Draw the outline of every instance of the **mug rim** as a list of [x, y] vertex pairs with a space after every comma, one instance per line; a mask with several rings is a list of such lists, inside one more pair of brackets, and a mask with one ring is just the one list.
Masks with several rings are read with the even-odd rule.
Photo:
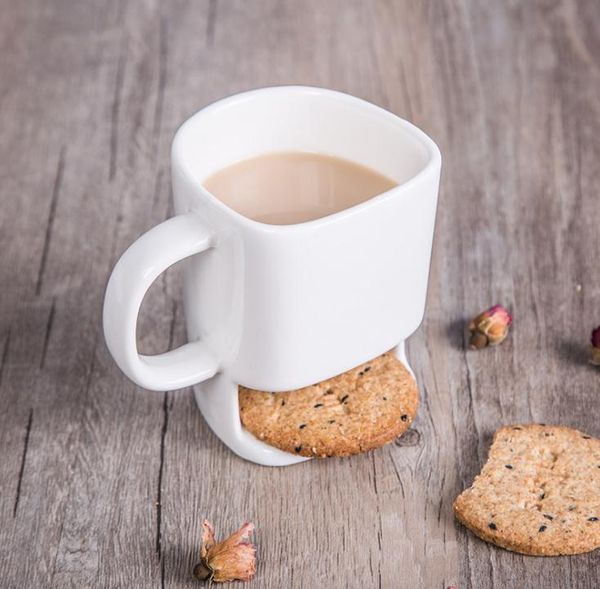
[[[197, 185], [198, 191], [220, 209], [235, 217], [239, 221], [247, 226], [275, 232], [284, 232], [312, 227], [337, 221], [366, 209], [408, 190], [424, 176], [441, 167], [441, 154], [438, 146], [428, 135], [414, 124], [383, 108], [368, 101], [340, 91], [313, 86], [297, 85], [280, 85], [269, 87], [264, 87], [243, 91], [217, 100], [203, 107], [184, 121], [178, 128], [172, 141], [171, 154], [172, 165], [176, 165], [189, 181]], [[220, 110], [253, 98], [258, 95], [275, 94], [285, 95], [287, 93], [320, 96], [328, 96], [370, 110], [402, 127], [426, 149], [428, 157], [426, 164], [415, 174], [405, 181], [366, 200], [331, 214], [298, 223], [284, 224], [270, 224], [252, 219], [230, 207], [205, 188], [201, 180], [185, 163], [185, 158], [183, 154], [182, 137], [195, 122]]]

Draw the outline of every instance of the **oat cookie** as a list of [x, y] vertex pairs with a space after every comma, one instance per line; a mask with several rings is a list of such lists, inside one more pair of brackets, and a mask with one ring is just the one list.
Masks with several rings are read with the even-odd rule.
[[503, 427], [496, 432], [486, 464], [471, 486], [455, 499], [454, 510], [457, 519], [482, 539], [512, 551], [530, 555], [563, 555], [583, 553], [600, 547], [600, 441], [577, 430], [565, 427], [532, 424]]
[[367, 451], [381, 446], [395, 439], [409, 428], [415, 416], [418, 404], [418, 390], [413, 377], [391, 351], [381, 356], [333, 378], [295, 391], [277, 393], [263, 392], [239, 387], [240, 414], [243, 425], [258, 438], [278, 448], [305, 456], [345, 456]]

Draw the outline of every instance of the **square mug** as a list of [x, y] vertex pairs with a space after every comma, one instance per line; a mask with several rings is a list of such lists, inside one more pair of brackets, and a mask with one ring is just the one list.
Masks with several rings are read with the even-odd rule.
[[[424, 312], [442, 157], [435, 143], [415, 126], [368, 102], [339, 92], [311, 87], [289, 86], [253, 90], [225, 98], [199, 111], [182, 125], [174, 138], [171, 155], [175, 216], [145, 233], [121, 256], [109, 280], [105, 297], [103, 322], [107, 346], [121, 370], [138, 385], [151, 390], [164, 391], [195, 385], [196, 402], [214, 433], [238, 455], [261, 464], [282, 465], [306, 460], [262, 443], [241, 426], [238, 404], [238, 385], [273, 392], [296, 389], [333, 377], [394, 348], [405, 363], [404, 340], [419, 326]], [[340, 212], [298, 224], [272, 225], [250, 220], [227, 206], [203, 187], [204, 180], [213, 173], [240, 160], [269, 152], [313, 152], [344, 158], [376, 170], [398, 183], [394, 188]], [[185, 260], [183, 297], [189, 344], [155, 356], [140, 355], [136, 343], [136, 321], [144, 294], [161, 272], [180, 260]]]

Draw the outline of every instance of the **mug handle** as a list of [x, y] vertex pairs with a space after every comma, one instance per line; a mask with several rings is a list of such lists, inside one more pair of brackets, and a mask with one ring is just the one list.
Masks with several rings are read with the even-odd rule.
[[204, 343], [199, 341], [191, 342], [161, 354], [149, 356], [139, 354], [136, 341], [136, 327], [138, 314], [144, 295], [155, 279], [172, 264], [187, 257], [204, 251], [212, 247], [212, 237], [196, 213], [187, 213], [167, 220], [145, 233], [127, 249], [114, 267], [106, 289], [103, 312], [103, 327], [108, 348], [121, 370], [138, 385], [150, 390], [163, 391], [186, 387], [203, 381], [215, 375], [219, 368], [217, 359]]

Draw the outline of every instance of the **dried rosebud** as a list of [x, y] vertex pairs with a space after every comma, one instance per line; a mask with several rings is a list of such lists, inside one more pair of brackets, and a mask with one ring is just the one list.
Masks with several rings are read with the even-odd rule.
[[507, 336], [509, 328], [512, 322], [512, 318], [509, 312], [501, 305], [494, 305], [494, 306], [475, 317], [470, 323], [468, 327], [471, 334], [469, 345], [473, 349], [480, 349], [490, 345], [492, 346], [500, 344]]
[[200, 553], [201, 562], [194, 567], [194, 576], [202, 581], [209, 580], [217, 582], [224, 582], [236, 580], [247, 581], [252, 579], [256, 571], [256, 559], [255, 548], [249, 539], [255, 527], [252, 523], [246, 523], [236, 532], [227, 539], [217, 543], [215, 542], [214, 527], [205, 519], [202, 525], [202, 543]]
[[591, 342], [592, 346], [590, 362], [595, 365], [600, 366], [600, 326], [599, 326], [593, 330], [591, 336]]

